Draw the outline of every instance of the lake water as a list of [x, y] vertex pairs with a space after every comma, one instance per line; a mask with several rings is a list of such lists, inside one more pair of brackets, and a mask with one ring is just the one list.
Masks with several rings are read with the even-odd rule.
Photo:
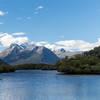
[[100, 100], [100, 76], [94, 75], [81, 75], [83, 76], [78, 75], [74, 76], [68, 75], [58, 75], [58, 72], [54, 71], [48, 71], [30, 70], [26, 71], [22, 70], [24, 71], [18, 71], [14, 73], [8, 73], [0, 74], [0, 79], [3, 79], [1, 80], [0, 81], [0, 100]]

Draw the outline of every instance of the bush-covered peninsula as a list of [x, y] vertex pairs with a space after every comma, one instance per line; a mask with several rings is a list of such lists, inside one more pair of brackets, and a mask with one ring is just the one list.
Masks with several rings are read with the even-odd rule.
[[81, 55], [76, 55], [71, 58], [67, 58], [67, 57], [60, 62], [60, 61], [56, 63], [55, 67], [56, 67], [59, 72], [62, 72], [68, 74], [100, 74], [100, 47], [95, 47], [97, 48], [93, 48], [95, 49], [87, 52], [85, 52]]

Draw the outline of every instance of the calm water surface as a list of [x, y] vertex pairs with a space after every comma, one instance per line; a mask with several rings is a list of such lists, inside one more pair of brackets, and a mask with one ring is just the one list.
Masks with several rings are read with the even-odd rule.
[[57, 75], [59, 74], [55, 71], [39, 71], [39, 70], [34, 71], [30, 70], [26, 71], [22, 70], [24, 71], [18, 71], [14, 73], [10, 73], [0, 74], [0, 79], [3, 79], [1, 80], [0, 81], [0, 100], [100, 100], [100, 76], [92, 75], [88, 76], [86, 75], [78, 76], [80, 75], [75, 76], [63, 75]]

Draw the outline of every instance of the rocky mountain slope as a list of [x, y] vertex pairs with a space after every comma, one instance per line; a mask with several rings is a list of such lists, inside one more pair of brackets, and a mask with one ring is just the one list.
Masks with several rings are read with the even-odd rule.
[[0, 59], [4, 60], [6, 62], [11, 65], [27, 64], [31, 64], [33, 63], [40, 64], [38, 63], [51, 64], [55, 64], [58, 59], [59, 61], [59, 58], [55, 55], [57, 54], [55, 54], [50, 50], [49, 49], [42, 46], [25, 45], [23, 45], [13, 44], [8, 48], [4, 50], [4, 51], [0, 53]]

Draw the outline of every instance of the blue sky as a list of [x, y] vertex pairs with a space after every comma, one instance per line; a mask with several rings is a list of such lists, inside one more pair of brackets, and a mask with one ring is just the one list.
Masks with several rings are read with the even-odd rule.
[[50, 43], [54, 43], [59, 41], [78, 40], [82, 40], [89, 43], [96, 43], [98, 38], [100, 38], [100, 0], [0, 0], [0, 11], [1, 11], [5, 14], [1, 16], [0, 17], [0, 32], [5, 33], [11, 34], [14, 33], [22, 32], [26, 33], [25, 35], [32, 41], [47, 41]]

